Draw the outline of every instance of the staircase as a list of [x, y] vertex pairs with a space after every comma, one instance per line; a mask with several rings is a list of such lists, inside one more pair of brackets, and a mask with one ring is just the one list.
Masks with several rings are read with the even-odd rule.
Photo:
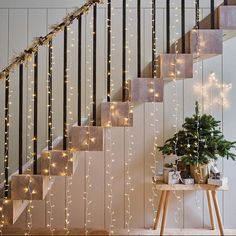
[[[101, 103], [100, 121], [97, 116], [96, 89], [97, 83], [96, 68], [98, 40], [96, 32], [97, 24], [97, 4], [101, 3], [97, 0], [90, 0], [85, 5], [66, 16], [63, 22], [54, 26], [53, 31], [35, 41], [32, 46], [24, 51], [20, 56], [16, 57], [10, 65], [0, 73], [0, 79], [5, 80], [5, 167], [5, 178], [1, 210], [4, 216], [2, 224], [14, 224], [32, 200], [44, 200], [52, 185], [51, 176], [73, 176], [78, 165], [78, 152], [91, 152], [104, 151], [104, 129], [109, 129], [113, 127], [133, 127], [133, 105], [140, 103], [159, 103], [163, 102], [165, 80], [171, 81], [176, 80], [191, 79], [193, 75], [193, 64], [200, 61], [223, 53], [223, 41], [236, 36], [236, 0], [229, 0], [215, 9], [212, 5], [211, 14], [202, 20], [197, 19], [196, 27], [189, 32], [185, 32], [184, 26], [185, 14], [184, 2], [182, 2], [182, 27], [181, 38], [171, 45], [170, 40], [170, 8], [167, 3], [167, 41], [167, 53], [156, 56], [155, 33], [155, 14], [153, 14], [153, 43], [152, 47], [153, 57], [152, 66], [153, 78], [141, 78], [141, 34], [138, 30], [138, 77], [128, 80], [126, 76], [126, 30], [123, 29], [123, 54], [122, 101], [112, 101], [111, 96], [110, 60], [111, 50], [111, 0], [108, 0], [107, 51], [107, 100]], [[10, 177], [8, 172], [9, 166], [8, 156], [9, 134], [9, 91], [10, 87], [9, 80], [14, 69], [19, 66], [19, 81], [23, 82], [23, 66], [31, 57], [34, 62], [34, 106], [33, 111], [34, 115], [33, 163], [23, 166], [22, 155], [19, 156], [19, 171]], [[67, 69], [68, 31], [68, 26], [78, 19], [78, 37], [80, 45], [78, 49], [78, 62], [81, 62], [82, 29], [81, 22], [84, 14], [89, 11], [93, 11], [93, 51], [94, 55], [93, 62], [93, 91], [92, 98], [93, 116], [85, 119], [81, 119], [81, 94], [78, 95], [78, 122], [68, 130], [68, 89], [67, 82], [68, 73]], [[53, 40], [60, 31], [64, 31], [64, 69], [63, 94], [64, 102], [62, 107], [63, 113], [63, 137], [52, 141], [52, 111], [53, 107], [52, 100], [52, 66]], [[37, 144], [38, 136], [37, 123], [40, 116], [38, 109], [38, 100], [41, 96], [38, 92], [38, 50], [44, 46], [48, 47], [49, 68], [48, 75], [48, 145], [38, 156]], [[21, 85], [18, 90], [20, 95], [19, 104], [19, 128], [20, 132], [19, 145], [21, 147], [23, 121], [22, 116], [22, 109], [23, 90]], [[140, 28], [140, 0], [137, 3], [138, 29]], [[125, 28], [126, 20], [126, 8], [123, 7], [123, 28]], [[81, 64], [78, 63], [78, 74], [81, 78]], [[81, 79], [78, 82], [78, 90], [82, 92]], [[152, 1], [155, 10], [155, 0]]]

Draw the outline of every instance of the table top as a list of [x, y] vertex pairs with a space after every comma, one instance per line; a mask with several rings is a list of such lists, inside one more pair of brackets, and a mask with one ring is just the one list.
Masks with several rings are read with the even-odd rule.
[[220, 191], [225, 191], [229, 190], [229, 189], [228, 185], [220, 186], [211, 185], [207, 184], [201, 184], [187, 185], [181, 184], [169, 185], [162, 182], [157, 181], [155, 184], [156, 184], [156, 189], [160, 191], [196, 191], [203, 190]]

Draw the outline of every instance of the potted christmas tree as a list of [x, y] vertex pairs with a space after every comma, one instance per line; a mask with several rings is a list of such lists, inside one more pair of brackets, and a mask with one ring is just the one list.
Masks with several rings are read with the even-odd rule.
[[236, 142], [232, 142], [225, 139], [220, 129], [220, 121], [216, 121], [214, 117], [210, 115], [205, 114], [201, 115], [199, 113], [199, 105], [196, 101], [195, 114], [189, 118], [185, 118], [185, 122], [182, 126], [184, 130], [181, 130], [177, 133], [172, 138], [168, 139], [162, 147], [156, 147], [161, 151], [163, 155], [177, 155], [179, 159], [185, 163], [186, 165], [190, 165], [191, 174], [194, 178], [196, 183], [206, 183], [208, 176], [208, 165], [212, 160], [216, 160], [220, 157], [225, 157], [228, 159], [230, 158], [234, 160], [236, 156], [231, 150], [236, 148]]

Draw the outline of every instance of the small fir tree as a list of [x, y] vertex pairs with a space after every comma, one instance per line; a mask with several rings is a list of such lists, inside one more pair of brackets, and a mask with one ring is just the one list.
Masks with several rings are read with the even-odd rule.
[[225, 139], [220, 129], [220, 121], [216, 121], [215, 118], [210, 115], [205, 114], [201, 115], [199, 113], [199, 105], [196, 101], [195, 114], [190, 118], [185, 118], [184, 124], [182, 125], [183, 129], [176, 133], [173, 138], [167, 140], [163, 147], [157, 147], [162, 153], [164, 155], [176, 155], [181, 158], [184, 163], [188, 165], [204, 164], [208, 164], [210, 160], [216, 160], [220, 157], [224, 157], [235, 160], [236, 155], [230, 149], [236, 149], [236, 142], [232, 142]]

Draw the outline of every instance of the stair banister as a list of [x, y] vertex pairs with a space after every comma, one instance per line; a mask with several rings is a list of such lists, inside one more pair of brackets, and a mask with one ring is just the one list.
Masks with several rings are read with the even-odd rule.
[[100, 0], [90, 0], [84, 4], [81, 8], [75, 10], [66, 17], [64, 18], [63, 22], [52, 27], [52, 31], [47, 34], [46, 36], [42, 37], [40, 37], [33, 42], [32, 45], [18, 56], [13, 59], [12, 58], [12, 63], [11, 63], [4, 69], [0, 72], [0, 79], [6, 79], [7, 75], [9, 75], [11, 71], [13, 71], [15, 67], [21, 63], [28, 61], [32, 56], [35, 52], [37, 52], [39, 47], [45, 45], [47, 45], [51, 39], [58, 35], [64, 28], [65, 27], [71, 25], [75, 19], [76, 19], [81, 15], [89, 10], [91, 6], [103, 2]]

